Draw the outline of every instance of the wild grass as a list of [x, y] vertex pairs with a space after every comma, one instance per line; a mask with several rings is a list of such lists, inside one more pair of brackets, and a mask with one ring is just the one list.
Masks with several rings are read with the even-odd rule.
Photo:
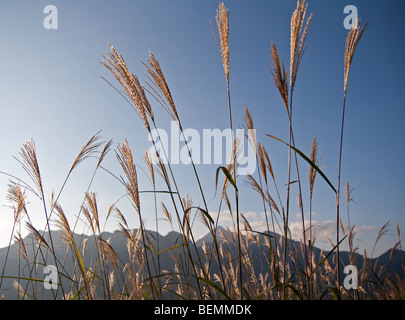
[[[217, 168], [215, 188], [220, 198], [218, 208], [209, 208], [199, 174], [193, 160], [178, 111], [162, 67], [152, 52], [143, 64], [146, 69], [146, 79], [144, 85], [128, 68], [123, 58], [111, 44], [101, 63], [116, 81], [104, 79], [134, 110], [148, 133], [159, 126], [154, 110], [155, 104], [167, 112], [171, 119], [176, 122], [185, 141], [199, 195], [195, 197], [180, 192], [179, 180], [168, 161], [167, 150], [157, 148], [158, 138], [152, 141], [155, 153], [147, 152], [143, 156], [152, 190], [139, 189], [138, 169], [143, 167], [135, 162], [132, 149], [128, 139], [118, 144], [115, 153], [121, 172], [112, 172], [103, 166], [103, 161], [113, 146], [112, 141], [102, 142], [100, 132], [89, 139], [80, 150], [73, 162], [59, 191], [50, 193], [50, 202], [46, 201], [34, 140], [26, 141], [17, 159], [27, 174], [29, 182], [8, 174], [11, 179], [7, 197], [14, 212], [14, 222], [0, 278], [0, 290], [4, 289], [5, 282], [11, 280], [18, 299], [42, 299], [47, 292], [54, 299], [131, 299], [148, 300], [171, 299], [285, 299], [403, 299], [405, 292], [404, 278], [397, 274], [389, 274], [385, 268], [364, 255], [360, 262], [354, 240], [358, 229], [350, 223], [351, 187], [346, 183], [346, 203], [349, 226], [346, 231], [341, 220], [339, 203], [344, 121], [349, 72], [355, 50], [367, 26], [354, 28], [349, 31], [346, 42], [344, 73], [344, 96], [337, 186], [333, 185], [320, 168], [319, 146], [315, 136], [312, 142], [311, 153], [308, 157], [297, 148], [294, 138], [293, 113], [293, 95], [305, 50], [312, 14], [307, 17], [307, 5], [304, 0], [299, 0], [291, 19], [289, 72], [272, 41], [270, 53], [270, 71], [287, 113], [288, 142], [272, 136], [263, 142], [257, 141], [254, 134], [246, 135], [256, 155], [257, 171], [243, 179], [236, 174], [241, 157], [240, 137], [232, 137], [232, 151], [227, 165]], [[326, 252], [316, 250], [316, 231], [312, 219], [313, 195], [316, 191], [315, 180], [317, 176], [325, 180], [336, 197], [336, 241], [331, 243], [333, 250]], [[95, 158], [97, 162], [88, 188], [84, 193], [82, 204], [74, 224], [70, 223], [59, 200], [68, 180], [81, 163]], [[125, 212], [118, 207], [119, 199], [109, 206], [105, 221], [101, 221], [97, 195], [92, 189], [93, 178], [101, 170], [107, 172], [120, 183], [132, 206], [133, 212]], [[217, 30], [211, 25], [218, 47], [225, 76], [229, 123], [232, 133], [234, 126], [232, 115], [230, 84], [230, 14], [224, 4], [220, 3], [215, 19]], [[242, 181], [259, 195], [257, 201], [263, 206], [265, 231], [254, 230], [245, 214], [238, 209]], [[277, 170], [272, 166], [271, 155], [263, 144], [274, 140], [287, 146], [288, 177], [286, 183], [280, 183]], [[349, 247], [348, 261], [359, 269], [359, 286], [357, 290], [342, 288], [340, 266], [344, 263], [339, 248], [346, 239]], [[298, 186], [297, 198], [301, 214], [302, 232], [301, 241], [293, 241], [290, 228], [291, 202], [293, 198], [291, 186], [295, 182]], [[42, 229], [34, 226], [31, 219], [32, 214], [26, 207], [29, 196], [41, 202], [46, 223]], [[143, 193], [152, 193], [157, 233], [146, 229], [145, 223]], [[125, 240], [125, 247], [114, 247], [112, 238], [105, 238], [104, 227], [108, 219], [116, 218], [120, 229], [120, 237]], [[44, 290], [44, 278], [39, 269], [48, 264], [56, 265], [57, 278], [56, 289], [49, 291]], [[160, 214], [171, 225], [175, 239], [169, 243], [162, 243], [159, 227]], [[193, 227], [194, 219], [201, 220], [212, 240], [199, 245]], [[12, 247], [17, 247], [19, 260], [17, 274], [4, 274]], [[242, 125], [246, 132], [255, 132], [254, 117], [246, 106]], [[304, 197], [301, 186], [304, 182], [309, 184], [309, 226], [304, 215]], [[232, 217], [233, 228], [221, 228], [218, 221], [225, 208]], [[126, 216], [134, 212], [138, 219], [138, 228], [130, 229]], [[309, 166], [308, 182], [303, 181], [299, 166], [301, 162]], [[77, 235], [78, 221], [83, 221], [88, 231], [86, 237]], [[388, 222], [378, 233], [374, 248], [389, 229]], [[21, 226], [28, 228], [31, 237], [24, 239], [21, 235]], [[394, 246], [389, 259], [393, 258], [400, 245], [400, 239]], [[64, 243], [63, 248], [56, 247], [55, 243]], [[296, 181], [291, 178], [295, 169]], [[286, 198], [281, 198], [285, 187]], [[397, 225], [398, 240], [401, 233]], [[213, 212], [219, 213], [213, 218]]]

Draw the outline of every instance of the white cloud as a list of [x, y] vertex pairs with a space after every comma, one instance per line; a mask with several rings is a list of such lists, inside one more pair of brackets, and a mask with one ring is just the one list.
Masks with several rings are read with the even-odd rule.
[[[314, 219], [315, 213], [312, 213], [312, 233], [316, 240], [315, 245], [321, 247], [329, 247], [329, 238], [334, 244], [336, 241], [336, 221], [332, 220], [319, 221]], [[248, 221], [253, 230], [263, 232], [267, 230], [267, 226], [264, 212], [247, 211], [246, 213], [242, 213]], [[290, 221], [289, 226], [292, 239], [299, 241], [303, 238], [301, 214], [300, 213], [295, 215], [294, 221]], [[232, 218], [236, 224], [236, 211], [231, 214], [227, 211], [220, 212], [219, 226], [233, 228]], [[363, 225], [354, 228], [357, 234], [377, 229], [375, 226]], [[309, 228], [309, 214], [307, 214], [305, 220], [305, 228]], [[281, 234], [284, 232], [279, 228], [277, 223], [275, 223], [276, 233]], [[215, 221], [218, 213], [211, 212], [211, 215]], [[272, 222], [270, 217], [268, 217], [271, 231], [272, 231]], [[347, 231], [349, 230], [348, 225], [343, 227]], [[278, 218], [281, 227], [282, 219]], [[307, 236], [310, 235], [308, 231]]]

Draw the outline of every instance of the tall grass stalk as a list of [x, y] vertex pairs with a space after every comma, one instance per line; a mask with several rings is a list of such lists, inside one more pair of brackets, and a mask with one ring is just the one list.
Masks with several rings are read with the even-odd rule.
[[[352, 27], [349, 31], [346, 39], [346, 43], [344, 61], [344, 80], [343, 103], [341, 122], [340, 136], [339, 153], [338, 170], [336, 194], [336, 243], [338, 244], [340, 240], [339, 232], [340, 214], [340, 188], [341, 170], [342, 162], [343, 140], [344, 128], [346, 105], [346, 100], [348, 81], [350, 69], [356, 47], [368, 25], [368, 23], [360, 29], [360, 21], [356, 21]], [[337, 249], [337, 287], [340, 291], [340, 251], [338, 246]]]
[[[309, 202], [309, 215], [310, 213], [309, 222], [309, 260], [311, 261], [310, 266], [310, 271], [312, 274], [312, 261], [313, 257], [312, 252], [314, 240], [313, 237], [313, 228], [312, 219], [313, 211], [312, 204], [314, 187], [315, 183], [315, 179], [317, 174], [317, 171], [311, 166], [310, 165], [309, 174], [310, 197]], [[318, 143], [315, 137], [314, 137], [312, 142], [311, 153], [311, 161], [317, 165], [319, 167], [321, 159], [320, 157], [318, 160]]]
[[[233, 157], [230, 158], [233, 177], [235, 184], [237, 178], [236, 169], [237, 153], [236, 138], [233, 134], [233, 124], [231, 100], [230, 85], [230, 71], [229, 58], [230, 54], [229, 41], [229, 11], [223, 2], [221, 2], [217, 11], [216, 20], [219, 36], [219, 41], [211, 22], [211, 27], [213, 31], [221, 57], [226, 80], [229, 122], [231, 134], [232, 148], [232, 153]], [[242, 261], [241, 238], [240, 222], [239, 203], [239, 193], [237, 188], [234, 189], [236, 212], [236, 222], [238, 242], [237, 243], [238, 251], [239, 273], [239, 282], [240, 298], [243, 299], [243, 278]]]
[[[293, 95], [299, 68], [306, 46], [306, 36], [309, 25], [312, 18], [312, 14], [308, 17], [304, 27], [307, 5], [304, 0], [297, 0], [297, 7], [293, 13], [291, 19], [290, 48], [290, 66], [289, 85], [288, 87], [287, 73], [285, 69], [284, 64], [280, 59], [275, 45], [272, 42], [271, 51], [271, 57], [272, 67], [270, 70], [277, 88], [284, 102], [287, 113], [289, 124], [289, 139], [288, 145], [295, 148], [295, 144], [293, 132]], [[287, 194], [286, 197], [286, 212], [283, 218], [284, 230], [284, 255], [283, 259], [284, 267], [287, 263], [288, 239], [290, 207], [291, 172], [292, 158], [292, 151], [290, 146], [288, 152]], [[301, 187], [301, 182], [299, 174], [298, 162], [296, 154], [294, 152], [298, 185], [299, 187], [299, 200], [300, 204], [303, 233], [305, 268], [306, 277], [308, 274], [308, 265], [306, 247], [306, 232]], [[286, 282], [286, 274], [284, 271], [283, 278], [283, 298], [287, 299]]]

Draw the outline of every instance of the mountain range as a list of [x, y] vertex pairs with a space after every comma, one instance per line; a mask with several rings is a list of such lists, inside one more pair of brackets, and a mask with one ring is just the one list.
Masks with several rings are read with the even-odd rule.
[[[11, 246], [0, 249], [0, 276], [4, 272], [0, 290], [0, 297], [7, 299], [17, 299], [17, 293], [12, 284], [20, 276], [19, 282], [26, 288], [26, 282], [22, 277], [29, 277], [29, 267], [19, 254], [17, 243]], [[181, 247], [169, 249], [181, 243], [181, 235], [173, 230], [166, 235], [161, 235], [153, 231], [147, 231], [156, 251], [160, 251], [159, 258], [160, 270], [151, 270], [155, 274], [161, 274], [162, 269], [173, 273], [174, 264], [172, 259], [173, 255], [182, 255]], [[373, 266], [378, 263], [379, 268], [384, 267], [389, 274], [397, 274], [402, 277], [404, 276], [403, 264], [405, 256], [405, 252], [401, 250], [396, 250], [394, 255], [391, 249], [376, 258], [366, 260], [369, 266]], [[129, 261], [129, 257], [126, 244], [127, 240], [122, 231], [104, 232], [99, 236], [107, 240], [117, 255], [121, 268]], [[87, 242], [86, 253], [83, 260], [85, 266], [94, 265], [96, 257], [96, 242], [94, 236], [74, 234], [75, 243], [81, 243], [85, 238]], [[254, 242], [249, 246], [250, 256], [254, 257], [253, 264], [256, 272], [263, 270], [263, 266], [268, 267], [267, 263], [263, 263], [269, 256], [269, 252]], [[61, 231], [51, 231], [53, 244], [58, 257], [62, 262], [66, 252], [66, 246], [61, 239]], [[192, 254], [197, 260], [197, 249], [199, 256], [203, 256], [203, 243], [210, 249], [213, 241], [210, 233], [196, 241], [196, 247], [190, 244], [193, 249]], [[224, 229], [218, 235], [218, 243], [228, 247], [236, 256], [237, 248], [230, 239], [233, 235]], [[29, 235], [23, 239], [27, 247], [28, 261], [34, 261], [34, 254], [32, 248], [32, 236]], [[260, 243], [264, 243], [268, 235], [279, 243], [283, 243], [281, 235], [272, 234], [258, 234]], [[340, 257], [343, 267], [350, 264], [350, 252], [340, 251]], [[297, 253], [298, 257], [302, 257], [300, 243], [289, 239], [289, 244]], [[319, 248], [313, 247], [313, 254], [316, 262], [329, 252], [323, 252]], [[365, 261], [363, 256], [355, 252], [354, 257], [355, 264], [360, 268]], [[42, 272], [45, 264], [37, 266], [36, 278], [43, 278], [47, 275]], [[43, 290], [43, 299], [52, 299], [51, 290]], [[65, 270], [73, 270], [72, 260], [71, 256], [65, 265]], [[218, 273], [218, 266], [214, 261], [210, 269], [212, 273]], [[328, 258], [329, 262], [335, 258], [335, 251]], [[49, 241], [49, 233], [45, 233], [44, 239]], [[302, 267], [305, 262], [299, 258], [299, 263]], [[49, 255], [48, 259], [52, 262], [54, 258]]]

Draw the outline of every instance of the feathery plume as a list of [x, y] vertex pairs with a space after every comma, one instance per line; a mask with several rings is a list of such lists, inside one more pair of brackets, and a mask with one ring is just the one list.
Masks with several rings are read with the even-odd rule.
[[[314, 137], [312, 142], [311, 153], [310, 157], [312, 162], [318, 166], [318, 168], [321, 160], [317, 158], [318, 150], [318, 143], [315, 137]], [[311, 197], [313, 193], [313, 191], [315, 179], [317, 172], [311, 165], [310, 167], [309, 172], [310, 192]]]
[[150, 176], [150, 177], [153, 187], [155, 187], [155, 175], [152, 157], [149, 151], [150, 150], [147, 150], [144, 155], [144, 160], [147, 166]]
[[88, 237], [87, 237], [83, 239], [82, 251], [82, 255], [84, 256], [87, 248]]
[[15, 159], [18, 161], [34, 183], [37, 188], [39, 192], [39, 195], [42, 199], [43, 195], [43, 189], [41, 176], [36, 154], [36, 149], [34, 141], [32, 137], [30, 140], [25, 143], [21, 149], [20, 155], [21, 155], [23, 160]]
[[304, 22], [308, 5], [305, 4], [305, 0], [298, 0], [296, 9], [293, 13], [291, 20], [290, 52], [290, 87], [292, 91], [293, 91], [298, 71], [306, 46], [305, 42], [308, 28], [312, 18], [312, 14], [307, 18], [306, 25], [303, 31]]
[[99, 160], [96, 167], [98, 168], [110, 150], [111, 147], [113, 143], [113, 140], [109, 140], [104, 147], [99, 158]]
[[114, 210], [116, 214], [116, 217], [122, 222], [118, 222], [121, 223], [119, 224], [125, 226], [125, 228], [128, 228], [128, 225], [126, 220], [123, 214], [122, 213], [118, 208], [114, 208]]
[[18, 248], [19, 252], [22, 256], [24, 260], [28, 263], [29, 262], [29, 258], [26, 246], [24, 241], [20, 233], [18, 231], [16, 236], [14, 236], [14, 239], [17, 244], [18, 244]]
[[259, 166], [264, 178], [266, 185], [267, 183], [267, 171], [265, 155], [265, 151], [263, 146], [259, 143], [258, 146], [258, 158]]
[[360, 30], [360, 21], [357, 21], [354, 27], [352, 27], [348, 33], [346, 41], [345, 53], [344, 72], [344, 93], [346, 93], [347, 89], [348, 79], [350, 68], [353, 58], [356, 47], [368, 25], [368, 23], [366, 23]]
[[97, 133], [97, 134], [91, 137], [88, 141], [82, 148], [78, 155], [75, 159], [69, 171], [69, 174], [83, 161], [93, 155], [98, 149], [101, 145], [100, 141], [99, 143], [100, 138], [101, 138], [99, 134], [100, 132]]
[[62, 231], [61, 234], [61, 239], [66, 245], [71, 246], [72, 246], [73, 242], [73, 236], [66, 216], [61, 206], [57, 203], [55, 203], [55, 211], [56, 209], [58, 219], [56, 220], [55, 221], [55, 225]]
[[346, 203], [349, 204], [350, 202], [354, 202], [355, 204], [355, 202], [352, 196], [352, 191], [353, 193], [354, 188], [351, 188], [349, 183], [347, 180], [345, 188], [345, 193]]
[[177, 121], [180, 125], [180, 122], [176, 107], [170, 90], [163, 72], [158, 61], [152, 53], [153, 52], [149, 51], [149, 59], [147, 59], [147, 63], [143, 63], [147, 70], [148, 74], [148, 78], [151, 83], [147, 82], [147, 84], [153, 92], [149, 92], [163, 107], [168, 113], [174, 121]]
[[118, 149], [116, 153], [117, 158], [124, 172], [127, 179], [126, 182], [121, 176], [121, 182], [125, 187], [129, 195], [130, 196], [137, 211], [139, 214], [140, 208], [139, 192], [138, 185], [138, 181], [136, 169], [133, 159], [132, 152], [128, 142], [125, 138], [125, 142], [123, 144], [119, 144]]
[[273, 42], [271, 44], [271, 58], [272, 68], [269, 69], [273, 77], [275, 86], [278, 90], [281, 96], [286, 108], [287, 113], [289, 113], [289, 109], [288, 102], [289, 104], [288, 89], [288, 85], [287, 72], [284, 65], [284, 62], [280, 61], [277, 49]]
[[100, 233], [99, 217], [97, 204], [96, 195], [94, 192], [88, 193], [90, 192], [86, 192], [85, 197], [85, 199], [83, 209], [83, 213], [87, 219], [94, 234], [98, 231]]
[[216, 21], [219, 34], [220, 41], [219, 42], [211, 22], [211, 25], [221, 56], [224, 70], [226, 78], [227, 84], [229, 87], [229, 11], [226, 7], [223, 2], [219, 4], [219, 9], [217, 10]]
[[246, 105], [245, 106], [245, 113], [243, 117], [243, 125], [242, 125], [245, 131], [245, 136], [248, 140], [254, 151], [256, 152], [257, 147], [256, 142], [256, 131], [254, 127], [253, 120], [250, 111]]
[[109, 241], [107, 241], [99, 237], [97, 237], [97, 240], [102, 254], [105, 260], [107, 258], [115, 269], [119, 270], [119, 266], [118, 259], [116, 253], [112, 247], [109, 243]]
[[14, 182], [10, 182], [7, 196], [7, 200], [11, 202], [13, 204], [14, 214], [14, 220], [16, 223], [20, 221], [24, 212], [26, 212], [26, 199], [25, 188], [23, 191], [20, 185]]
[[20, 283], [15, 280], [14, 279], [13, 286], [16, 291], [17, 291], [18, 295], [24, 299], [26, 297], [26, 293], [24, 289], [23, 288]]
[[164, 214], [170, 223], [172, 223], [172, 218], [170, 213], [164, 203], [162, 201], [161, 205], [163, 214]]
[[42, 243], [50, 250], [52, 250], [48, 243], [47, 242], [39, 232], [33, 225], [28, 222], [26, 222], [26, 225], [28, 230], [37, 241], [37, 245], [39, 248]]
[[149, 122], [148, 123], [147, 114], [152, 120], [154, 116], [150, 104], [147, 99], [144, 90], [136, 76], [128, 70], [128, 68], [122, 56], [118, 54], [114, 48], [110, 43], [110, 49], [107, 53], [107, 56], [103, 56], [105, 60], [101, 62], [114, 76], [126, 93], [127, 97], [124, 96], [122, 92], [110, 84], [107, 80], [103, 79], [113, 87], [117, 92], [121, 94], [136, 112], [144, 124], [149, 133], [150, 129]]

